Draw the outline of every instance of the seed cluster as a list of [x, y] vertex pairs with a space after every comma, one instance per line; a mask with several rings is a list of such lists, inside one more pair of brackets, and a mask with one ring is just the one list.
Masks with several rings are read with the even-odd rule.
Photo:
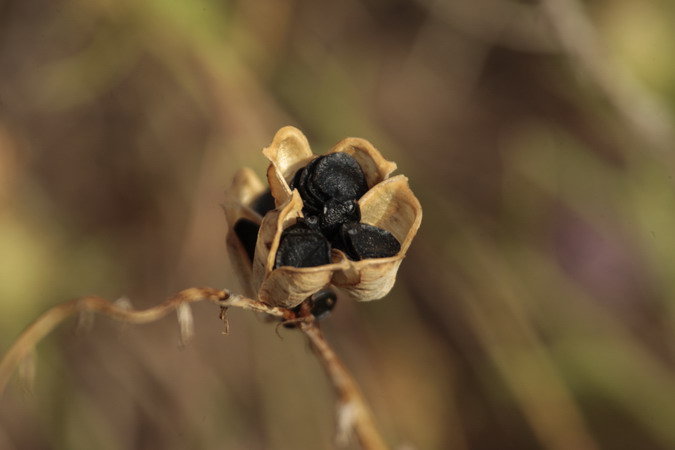
[[360, 222], [361, 214], [358, 199], [367, 192], [368, 186], [362, 169], [356, 160], [347, 153], [337, 152], [314, 159], [306, 166], [298, 170], [293, 179], [290, 188], [298, 190], [303, 202], [303, 211], [304, 219], [299, 219], [297, 223], [283, 231], [275, 262], [275, 268], [283, 266], [312, 267], [331, 263], [330, 253], [332, 247], [341, 250], [352, 260], [360, 260], [368, 258], [382, 258], [396, 255], [400, 250], [400, 243], [389, 231]]

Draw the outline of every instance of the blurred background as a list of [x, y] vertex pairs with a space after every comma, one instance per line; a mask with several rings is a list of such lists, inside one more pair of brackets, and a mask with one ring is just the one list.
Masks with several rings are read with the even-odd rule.
[[[50, 305], [87, 294], [130, 299], [135, 308], [149, 307], [189, 285], [240, 289], [225, 251], [226, 223], [219, 204], [235, 170], [247, 165], [262, 175], [267, 165], [260, 152], [281, 126], [294, 125], [304, 131], [317, 154], [349, 135], [368, 139], [408, 177], [425, 210], [423, 224], [388, 298], [360, 305], [343, 298], [322, 328], [361, 384], [387, 442], [397, 449], [671, 449], [675, 447], [675, 214], [673, 131], [675, 104], [675, 3], [665, 0], [600, 0], [583, 3], [572, 0], [347, 0], [339, 2], [299, 0], [0, 0], [0, 351], [4, 352], [22, 329]], [[273, 326], [245, 311], [230, 311], [230, 336], [224, 336], [214, 305], [196, 304], [194, 340], [182, 349], [174, 317], [150, 325], [126, 326], [98, 317], [90, 332], [78, 331], [75, 317], [38, 345], [36, 382], [28, 395], [15, 380], [0, 399], [0, 449], [333, 449], [335, 396], [300, 333], [283, 329], [278, 339]]]

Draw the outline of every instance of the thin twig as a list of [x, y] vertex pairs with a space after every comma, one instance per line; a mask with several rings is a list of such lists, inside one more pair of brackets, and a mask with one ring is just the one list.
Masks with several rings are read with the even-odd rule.
[[69, 301], [55, 306], [48, 310], [26, 328], [9, 349], [0, 362], [0, 393], [3, 392], [11, 376], [22, 361], [29, 357], [37, 344], [57, 326], [66, 319], [78, 313], [97, 313], [122, 322], [138, 324], [153, 322], [184, 305], [200, 301], [207, 301], [218, 304], [222, 307], [236, 307], [272, 315], [278, 317], [284, 317], [285, 309], [272, 307], [248, 298], [237, 295], [230, 295], [229, 291], [210, 288], [191, 288], [179, 292], [159, 305], [143, 310], [134, 310], [95, 296], [89, 296]]
[[338, 422], [338, 436], [344, 441], [352, 429], [364, 450], [383, 450], [388, 448], [375, 426], [370, 410], [356, 382], [325, 339], [316, 325], [312, 316], [297, 317], [293, 311], [284, 308], [274, 307], [253, 299], [239, 295], [232, 295], [226, 290], [219, 290], [211, 288], [189, 288], [178, 293], [156, 306], [143, 310], [134, 310], [130, 308], [129, 303], [111, 302], [100, 297], [90, 296], [69, 301], [53, 307], [45, 312], [26, 328], [11, 346], [0, 362], [0, 393], [1, 395], [12, 375], [22, 363], [30, 358], [37, 344], [63, 321], [76, 314], [88, 314], [97, 313], [122, 322], [138, 324], [149, 323], [160, 319], [176, 309], [185, 338], [190, 332], [192, 318], [188, 305], [200, 301], [208, 301], [221, 306], [221, 317], [227, 326], [225, 312], [227, 308], [234, 307], [267, 314], [288, 321], [299, 322], [299, 328], [307, 335], [339, 397]]
[[312, 343], [316, 353], [335, 389], [339, 397], [338, 418], [338, 437], [341, 441], [346, 439], [345, 433], [352, 428], [363, 449], [368, 450], [384, 450], [388, 447], [376, 427], [370, 410], [357, 383], [325, 339], [314, 321], [303, 321], [299, 326]]

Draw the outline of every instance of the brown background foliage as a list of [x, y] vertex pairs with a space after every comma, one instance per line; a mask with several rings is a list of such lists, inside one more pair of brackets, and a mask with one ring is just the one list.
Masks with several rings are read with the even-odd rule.
[[[236, 168], [249, 165], [262, 175], [266, 165], [260, 151], [282, 125], [296, 125], [320, 154], [346, 135], [367, 138], [408, 177], [425, 210], [423, 225], [388, 299], [360, 305], [343, 298], [323, 329], [361, 383], [387, 440], [399, 448], [440, 449], [663, 449], [675, 447], [674, 311], [675, 279], [672, 112], [675, 104], [674, 6], [665, 0], [588, 2], [491, 0], [463, 1], [149, 0], [2, 0], [0, 4], [0, 346], [4, 350], [25, 325], [53, 303], [87, 294], [130, 298], [135, 307], [148, 307], [183, 287], [206, 285], [238, 289], [223, 247], [226, 224], [218, 203]], [[329, 384], [298, 333], [284, 330], [281, 341], [270, 325], [245, 312], [231, 312], [231, 334], [224, 338], [213, 306], [197, 305], [195, 340], [183, 349], [178, 347], [178, 328], [172, 320], [137, 328], [98, 319], [89, 333], [75, 333], [76, 321], [69, 322], [39, 346], [37, 380], [30, 396], [13, 384], [0, 400], [0, 449], [332, 448], [334, 401]]]

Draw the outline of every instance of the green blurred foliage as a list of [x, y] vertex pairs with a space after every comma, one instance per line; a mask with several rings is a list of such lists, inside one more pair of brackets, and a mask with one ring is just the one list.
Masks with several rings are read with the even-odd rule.
[[[248, 165], [262, 175], [266, 165], [260, 151], [282, 125], [302, 128], [319, 154], [347, 135], [367, 138], [408, 177], [425, 210], [422, 227], [400, 271], [398, 284], [386, 300], [360, 305], [343, 298], [323, 328], [362, 385], [387, 440], [396, 448], [443, 449], [675, 449], [675, 302], [675, 204], [672, 125], [675, 102], [675, 8], [668, 0], [587, 2], [579, 11], [594, 33], [566, 36], [581, 45], [580, 58], [555, 31], [568, 17], [547, 13], [543, 3], [507, 0], [447, 1], [161, 0], [4, 0], [0, 2], [0, 341], [2, 350], [43, 310], [61, 301], [91, 293], [114, 299], [127, 295], [136, 307], [147, 307], [185, 286], [238, 287], [225, 254], [226, 223], [218, 205], [234, 171]], [[332, 449], [334, 402], [331, 388], [300, 335], [283, 329], [281, 341], [270, 324], [242, 312], [230, 313], [231, 334], [223, 338], [216, 310], [196, 306], [197, 337], [185, 348], [178, 348], [178, 327], [171, 321], [135, 328], [97, 319], [91, 332], [77, 334], [75, 320], [67, 323], [40, 345], [34, 393], [22, 394], [17, 382], [0, 398], [0, 449], [262, 448], [285, 449]], [[603, 57], [600, 72], [582, 55], [585, 49]]]

